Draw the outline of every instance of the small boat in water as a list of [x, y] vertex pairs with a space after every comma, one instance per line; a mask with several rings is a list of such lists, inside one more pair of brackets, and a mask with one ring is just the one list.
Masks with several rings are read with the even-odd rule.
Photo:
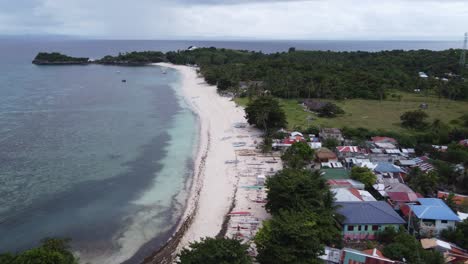
[[126, 80], [124, 79], [121, 81], [124, 83], [126, 83]]

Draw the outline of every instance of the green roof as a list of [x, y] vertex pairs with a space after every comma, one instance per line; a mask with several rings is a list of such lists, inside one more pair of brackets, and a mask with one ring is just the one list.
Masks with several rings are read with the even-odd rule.
[[327, 180], [334, 179], [350, 179], [348, 171], [344, 169], [333, 169], [329, 168], [331, 169], [321, 169], [322, 176]]

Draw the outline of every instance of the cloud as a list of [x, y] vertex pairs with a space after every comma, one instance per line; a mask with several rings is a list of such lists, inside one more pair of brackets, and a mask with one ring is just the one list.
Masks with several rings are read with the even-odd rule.
[[142, 39], [195, 38], [304, 39], [452, 39], [462, 35], [468, 22], [468, 6], [465, 1], [459, 0], [438, 1], [434, 0], [324, 0], [251, 0], [140, 0], [136, 3], [129, 0], [0, 0], [0, 33], [37, 33], [60, 34], [107, 38], [138, 38]]

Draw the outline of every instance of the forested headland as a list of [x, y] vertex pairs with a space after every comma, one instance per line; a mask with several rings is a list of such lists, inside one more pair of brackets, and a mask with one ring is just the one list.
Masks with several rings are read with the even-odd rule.
[[[453, 49], [442, 51], [418, 50], [407, 51], [399, 50], [372, 52], [357, 51], [349, 52], [319, 51], [300, 51], [292, 48], [287, 52], [268, 54], [252, 51], [221, 49], [212, 47], [168, 52], [148, 51], [120, 53], [116, 56], [107, 56], [92, 62], [97, 64], [142, 65], [159, 62], [170, 62], [176, 64], [198, 65], [201, 73], [209, 84], [217, 86], [220, 91], [231, 90], [236, 91], [245, 83], [255, 83], [255, 90], [244, 89], [243, 93], [256, 93], [267, 90], [274, 96], [287, 99], [308, 98], [345, 99], [357, 98], [366, 99], [385, 99], [392, 90], [408, 92], [418, 91], [456, 100], [468, 99], [468, 69], [461, 67], [459, 61], [461, 50]], [[33, 62], [53, 62], [57, 63], [76, 62], [88, 62], [88, 58], [75, 58], [57, 53], [39, 53]], [[420, 72], [427, 74], [427, 77], [420, 77]]]
[[37, 56], [33, 59], [32, 63], [34, 64], [43, 65], [57, 65], [78, 64], [85, 64], [89, 63], [89, 58], [81, 57], [73, 57], [61, 54], [62, 53], [54, 52], [50, 53], [42, 52], [41, 52], [37, 54]]

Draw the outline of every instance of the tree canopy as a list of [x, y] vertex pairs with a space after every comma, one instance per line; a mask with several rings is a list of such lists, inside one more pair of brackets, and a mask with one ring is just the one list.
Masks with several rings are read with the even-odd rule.
[[331, 214], [318, 214], [307, 211], [292, 212], [281, 210], [277, 215], [270, 220], [265, 221], [262, 227], [255, 238], [258, 252], [257, 260], [262, 264], [277, 264], [323, 263], [317, 258], [324, 253], [324, 245], [333, 243], [341, 239], [340, 233], [333, 221]]
[[465, 219], [465, 220], [457, 224], [457, 225], [456, 229], [448, 229], [441, 231], [441, 238], [448, 241], [453, 243], [463, 248], [468, 248], [468, 219]]
[[249, 124], [257, 126], [259, 128], [269, 132], [275, 129], [286, 127], [287, 123], [285, 114], [278, 101], [270, 96], [263, 96], [256, 98], [253, 102], [249, 103], [245, 110], [246, 114], [246, 118]]
[[[443, 51], [417, 50], [410, 51], [396, 50], [391, 51], [369, 52], [358, 51], [350, 52], [316, 51], [304, 51], [293, 49], [289, 52], [266, 54], [257, 52], [223, 49], [217, 49], [213, 47], [186, 51], [170, 52], [166, 54], [167, 60], [177, 64], [196, 64], [200, 66], [200, 71], [209, 84], [223, 84], [222, 90], [229, 86], [236, 87], [240, 81], [252, 80], [265, 82], [265, 86], [274, 96], [284, 98], [327, 98], [340, 99], [351, 98], [382, 99], [392, 90], [413, 92], [415, 88], [425, 92], [431, 90], [437, 94], [453, 99], [468, 99], [468, 83], [463, 80], [467, 72], [462, 72], [458, 63], [461, 50], [452, 49]], [[417, 73], [422, 71], [426, 72], [430, 77], [422, 80]], [[449, 82], [444, 82], [440, 78], [448, 78]], [[447, 72], [456, 74], [448, 76]]]
[[400, 230], [393, 238], [389, 238], [390, 243], [386, 244], [383, 250], [383, 255], [393, 260], [406, 261], [407, 263], [418, 264], [441, 264], [445, 263], [443, 255], [436, 251], [427, 251], [423, 249], [419, 241], [411, 235], [402, 230]]
[[337, 116], [341, 114], [344, 114], [344, 110], [340, 108], [340, 107], [333, 103], [328, 102], [322, 107], [318, 110], [317, 109], [318, 116], [323, 117], [332, 118]]
[[409, 111], [402, 114], [400, 118], [402, 126], [404, 127], [416, 129], [421, 129], [426, 128], [429, 124], [425, 121], [428, 117], [427, 113], [422, 110], [417, 110], [413, 111]]
[[247, 251], [249, 246], [240, 242], [239, 240], [226, 238], [204, 238], [199, 242], [190, 243], [189, 247], [182, 250], [178, 256], [179, 258], [178, 264], [249, 264], [253, 262]]
[[332, 207], [334, 197], [331, 193], [325, 180], [321, 177], [320, 172], [316, 171], [312, 172], [308, 170], [287, 169], [287, 168], [280, 171], [273, 176], [267, 179], [266, 186], [268, 190], [266, 209], [273, 214], [277, 213], [280, 209], [298, 211], [302, 210], [317, 211], [328, 209]]
[[70, 250], [68, 243], [69, 243], [69, 240], [65, 239], [49, 238], [44, 239], [39, 247], [27, 250], [23, 252], [16, 254], [4, 253], [6, 254], [0, 254], [0, 263], [5, 264], [78, 264], [78, 259], [74, 257]]
[[369, 169], [365, 167], [360, 167], [356, 166], [351, 169], [351, 178], [360, 182], [364, 183], [367, 188], [372, 187], [372, 185], [376, 183], [377, 178], [375, 174]]
[[287, 149], [281, 157], [284, 166], [289, 168], [300, 169], [304, 168], [312, 159], [313, 161], [314, 152], [306, 142], [295, 142], [292, 146]]
[[426, 196], [434, 194], [434, 193], [437, 189], [439, 181], [439, 177], [435, 171], [433, 171], [426, 173], [422, 172], [419, 168], [420, 167], [416, 167], [411, 169], [410, 173], [408, 174], [409, 182], [409, 186], [414, 190]]

